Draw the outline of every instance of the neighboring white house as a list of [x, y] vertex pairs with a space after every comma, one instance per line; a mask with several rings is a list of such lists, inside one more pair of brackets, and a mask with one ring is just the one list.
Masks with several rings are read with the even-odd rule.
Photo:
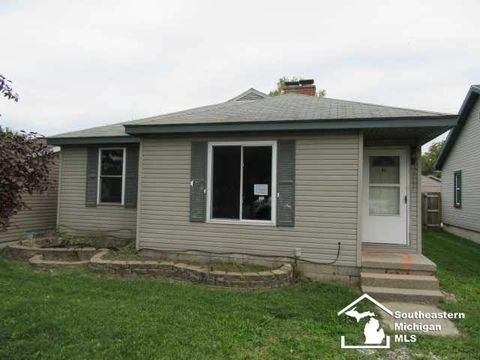
[[437, 161], [436, 168], [442, 171], [442, 205], [443, 222], [446, 230], [455, 234], [480, 242], [480, 104], [478, 100], [480, 93], [480, 85], [472, 85], [460, 109], [458, 124], [450, 133]]

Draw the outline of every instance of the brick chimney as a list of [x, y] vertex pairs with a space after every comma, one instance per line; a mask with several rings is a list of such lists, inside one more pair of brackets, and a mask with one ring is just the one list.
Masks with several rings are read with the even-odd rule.
[[284, 93], [286, 94], [291, 93], [299, 94], [311, 96], [315, 96], [316, 94], [316, 87], [313, 79], [309, 79], [307, 80], [291, 81], [285, 82], [285, 84], [283, 88]]

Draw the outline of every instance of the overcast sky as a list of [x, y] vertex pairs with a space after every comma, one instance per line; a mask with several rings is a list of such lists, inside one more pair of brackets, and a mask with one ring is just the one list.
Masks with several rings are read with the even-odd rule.
[[480, 1], [320, 1], [137, 1], [19, 1], [1, 0], [0, 5], [0, 73], [11, 79], [21, 98], [17, 104], [0, 98], [0, 123], [14, 129], [25, 129], [48, 135], [159, 114], [224, 101], [251, 87], [266, 92], [274, 87], [277, 79], [284, 75], [314, 78], [318, 87], [326, 89], [328, 97], [445, 112], [456, 113], [470, 85], [480, 82], [480, 32], [478, 28]]

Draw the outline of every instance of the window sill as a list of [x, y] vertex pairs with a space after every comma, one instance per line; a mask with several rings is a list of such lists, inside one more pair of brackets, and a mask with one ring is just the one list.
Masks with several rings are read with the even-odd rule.
[[124, 204], [120, 203], [97, 203], [97, 207], [108, 207], [112, 206], [117, 207], [124, 207]]
[[273, 227], [277, 225], [272, 221], [254, 220], [243, 220], [213, 219], [208, 219], [206, 223], [217, 224], [239, 225], [243, 225], [264, 226], [271, 226]]

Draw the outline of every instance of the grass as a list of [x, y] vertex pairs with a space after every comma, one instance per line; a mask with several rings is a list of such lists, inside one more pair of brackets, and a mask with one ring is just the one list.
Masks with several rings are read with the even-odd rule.
[[462, 335], [458, 337], [443, 338], [424, 336], [420, 338], [416, 347], [424, 350], [429, 349], [436, 354], [445, 358], [464, 359], [480, 359], [480, 348], [479, 344], [480, 328], [480, 245], [440, 230], [428, 230], [424, 233], [423, 252], [426, 256], [437, 264], [437, 274], [442, 290], [455, 295], [456, 302], [448, 302], [439, 306], [444, 310], [450, 312], [465, 312], [466, 318], [462, 320], [454, 320]]
[[[342, 334], [360, 343], [363, 339], [362, 330], [352, 319], [336, 316], [337, 312], [359, 295], [357, 291], [332, 284], [302, 283], [281, 290], [260, 292], [242, 292], [207, 288], [186, 283], [151, 278], [127, 279], [78, 272], [52, 273], [34, 272], [27, 264], [0, 259], [0, 359], [103, 359], [107, 358], [124, 359], [166, 358], [170, 359], [337, 359], [383, 358], [386, 353], [378, 352], [369, 356], [354, 350], [340, 352], [339, 339]], [[427, 232], [424, 241], [425, 253], [439, 265], [439, 275], [443, 288], [457, 295], [458, 303], [442, 305], [447, 311], [464, 311], [468, 317], [457, 324], [464, 334], [456, 338], [421, 337], [418, 344], [406, 346], [419, 356], [426, 356], [431, 352], [446, 358], [480, 358], [477, 347], [479, 331], [479, 263], [480, 247], [443, 233]]]

